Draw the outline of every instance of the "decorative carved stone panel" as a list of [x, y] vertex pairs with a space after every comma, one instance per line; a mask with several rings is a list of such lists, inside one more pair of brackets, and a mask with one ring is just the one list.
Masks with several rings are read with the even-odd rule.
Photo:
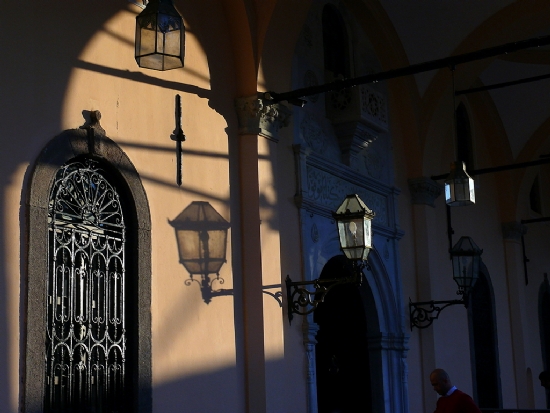
[[330, 93], [326, 98], [326, 109], [327, 117], [335, 124], [354, 122], [360, 122], [378, 132], [388, 132], [387, 102], [383, 94], [376, 91], [368, 85], [360, 85], [355, 87], [338, 90]]
[[300, 133], [303, 140], [313, 151], [327, 158], [340, 162], [340, 153], [337, 142], [333, 136], [326, 131], [322, 121], [312, 114], [313, 113], [304, 112], [301, 117], [300, 126]]

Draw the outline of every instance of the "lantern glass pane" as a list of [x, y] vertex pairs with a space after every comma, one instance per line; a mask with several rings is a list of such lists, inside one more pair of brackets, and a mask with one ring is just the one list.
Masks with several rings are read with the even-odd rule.
[[[140, 34], [139, 49], [136, 50], [136, 56], [142, 56], [156, 52], [155, 51], [155, 38], [156, 34], [154, 30], [152, 30], [145, 28], [140, 28]], [[136, 46], [137, 49], [137, 43]]]
[[340, 242], [343, 251], [349, 259], [362, 259], [365, 246], [365, 235], [369, 236], [367, 229], [364, 224], [363, 219], [359, 218], [353, 219], [345, 219], [338, 222]]
[[183, 230], [176, 230], [176, 234], [180, 259], [180, 264], [181, 262], [190, 274], [198, 274], [202, 273], [202, 269], [200, 265], [200, 249], [201, 247], [199, 237], [199, 233], [195, 231]]
[[157, 30], [156, 34], [155, 49], [155, 53], [162, 54], [164, 54], [165, 44], [165, 37], [163, 33]]
[[181, 49], [181, 36], [179, 31], [171, 31], [166, 33], [165, 38], [165, 48], [164, 53], [169, 55], [176, 56], [180, 55]]
[[454, 256], [453, 259], [454, 268], [453, 269], [453, 277], [458, 285], [461, 287], [469, 287], [472, 276], [472, 256]]

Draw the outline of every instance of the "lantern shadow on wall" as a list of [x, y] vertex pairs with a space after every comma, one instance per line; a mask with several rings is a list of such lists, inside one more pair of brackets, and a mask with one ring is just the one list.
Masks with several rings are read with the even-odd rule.
[[[200, 201], [194, 201], [185, 208], [170, 224], [175, 230], [180, 262], [189, 273], [189, 278], [185, 280], [185, 284], [189, 286], [196, 282], [200, 287], [203, 300], [208, 304], [214, 296], [231, 295], [233, 290], [213, 289], [213, 283], [224, 284], [224, 279], [219, 276], [219, 272], [226, 260], [227, 236], [230, 225], [208, 202]], [[215, 273], [215, 277], [210, 276]]]

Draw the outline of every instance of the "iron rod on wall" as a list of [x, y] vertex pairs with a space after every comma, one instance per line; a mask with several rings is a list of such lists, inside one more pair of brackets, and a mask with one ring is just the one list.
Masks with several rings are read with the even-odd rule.
[[530, 48], [535, 47], [545, 46], [550, 44], [550, 36], [542, 36], [515, 42], [513, 42], [472, 52], [412, 65], [405, 67], [348, 79], [343, 79], [320, 85], [297, 89], [293, 91], [278, 93], [270, 91], [263, 94], [265, 100], [274, 103], [297, 100], [301, 98], [326, 92], [339, 90], [363, 84], [374, 83], [399, 77], [411, 75], [433, 70], [449, 67], [455, 67], [456, 65], [466, 63]]

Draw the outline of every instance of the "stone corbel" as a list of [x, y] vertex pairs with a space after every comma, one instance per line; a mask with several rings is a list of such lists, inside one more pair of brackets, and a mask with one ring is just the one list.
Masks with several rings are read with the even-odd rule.
[[105, 137], [106, 133], [102, 126], [100, 125], [101, 115], [100, 111], [96, 110], [89, 111], [89, 121], [79, 128], [87, 130], [88, 144], [88, 151], [90, 154], [94, 154], [100, 151], [100, 147], [99, 147], [101, 140], [97, 138]]
[[351, 88], [347, 88], [334, 91], [327, 95], [325, 102], [327, 116], [332, 123], [340, 145], [343, 163], [353, 167], [361, 151], [365, 150], [372, 141], [376, 139], [377, 133], [386, 133], [389, 128], [387, 116], [387, 104], [384, 95], [365, 85], [361, 85]]
[[279, 129], [289, 125], [290, 121], [291, 111], [285, 106], [279, 103], [275, 104], [268, 104], [257, 95], [245, 97], [236, 98], [235, 105], [237, 111], [239, 126], [239, 134], [244, 135], [244, 134], [261, 135], [268, 139], [278, 142], [278, 135]]
[[434, 181], [430, 178], [426, 177], [422, 177], [418, 178], [409, 179], [408, 181], [412, 204], [415, 205], [428, 205], [435, 208], [435, 201], [441, 194], [443, 189], [441, 185]]

